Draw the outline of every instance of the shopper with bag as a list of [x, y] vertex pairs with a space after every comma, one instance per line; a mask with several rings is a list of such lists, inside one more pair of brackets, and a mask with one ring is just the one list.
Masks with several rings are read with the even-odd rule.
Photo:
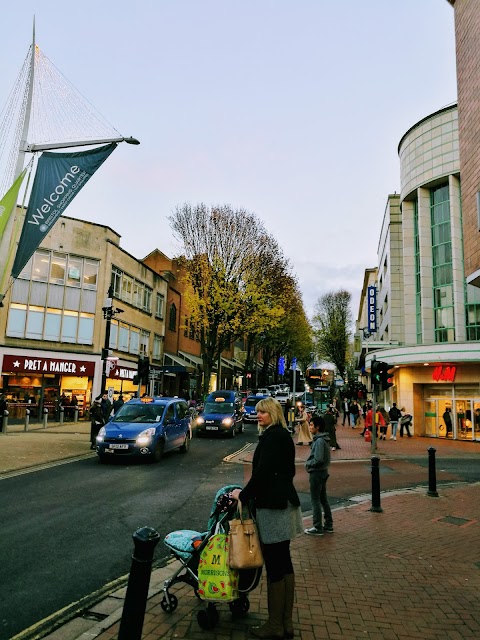
[[290, 552], [290, 540], [303, 532], [299, 498], [293, 484], [295, 472], [295, 449], [290, 435], [287, 430], [282, 408], [279, 402], [272, 397], [260, 400], [256, 407], [260, 438], [253, 457], [251, 478], [243, 490], [236, 489], [231, 493], [232, 497], [244, 504], [252, 503], [260, 537], [267, 576], [268, 604], [268, 620], [264, 625], [251, 629], [252, 635], [259, 638], [269, 639], [294, 638], [292, 616], [295, 584], [293, 567]]

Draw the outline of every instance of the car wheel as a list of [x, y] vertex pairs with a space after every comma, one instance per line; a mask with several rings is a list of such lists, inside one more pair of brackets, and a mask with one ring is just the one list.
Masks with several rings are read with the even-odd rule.
[[188, 432], [185, 436], [185, 438], [184, 443], [180, 446], [179, 450], [181, 453], [185, 453], [189, 450], [190, 444], [190, 438]]
[[153, 454], [153, 461], [158, 463], [161, 459], [163, 455], [164, 448], [164, 444], [163, 440], [159, 440], [156, 445]]

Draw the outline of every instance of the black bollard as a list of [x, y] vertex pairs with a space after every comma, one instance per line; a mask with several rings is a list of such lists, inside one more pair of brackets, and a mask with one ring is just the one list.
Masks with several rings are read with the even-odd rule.
[[144, 619], [148, 594], [154, 550], [160, 539], [160, 535], [154, 528], [144, 527], [133, 533], [134, 550], [120, 626], [118, 640], [141, 640]]
[[372, 468], [371, 466], [372, 482], [372, 505], [369, 511], [376, 512], [383, 512], [383, 509], [381, 508], [380, 493], [379, 463], [380, 459], [376, 456], [371, 457]]
[[435, 455], [436, 449], [432, 447], [428, 448], [429, 462], [429, 487], [427, 495], [433, 497], [440, 497], [436, 489], [436, 464]]

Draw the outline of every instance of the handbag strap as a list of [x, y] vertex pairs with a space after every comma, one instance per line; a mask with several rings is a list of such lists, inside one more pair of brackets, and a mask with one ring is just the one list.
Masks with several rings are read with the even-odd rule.
[[240, 521], [243, 523], [244, 520], [243, 515], [243, 509], [245, 508], [247, 512], [247, 518], [250, 519], [254, 520], [253, 516], [251, 513], [250, 509], [247, 504], [243, 505], [239, 498], [237, 507]]

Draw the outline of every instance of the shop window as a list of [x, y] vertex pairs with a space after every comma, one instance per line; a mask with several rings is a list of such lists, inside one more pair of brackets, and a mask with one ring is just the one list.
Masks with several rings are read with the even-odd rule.
[[169, 329], [173, 331], [177, 330], [176, 329], [176, 318], [177, 312], [175, 304], [172, 303], [170, 307], [169, 314]]
[[59, 341], [60, 337], [61, 322], [62, 316], [61, 311], [56, 309], [48, 309], [45, 318], [44, 340]]
[[10, 305], [6, 335], [12, 337], [17, 337], [24, 338], [26, 319], [26, 307], [22, 305], [12, 304]]
[[78, 314], [66, 311], [64, 313], [62, 324], [62, 331], [61, 340], [62, 342], [75, 343], [77, 336], [78, 318]]

